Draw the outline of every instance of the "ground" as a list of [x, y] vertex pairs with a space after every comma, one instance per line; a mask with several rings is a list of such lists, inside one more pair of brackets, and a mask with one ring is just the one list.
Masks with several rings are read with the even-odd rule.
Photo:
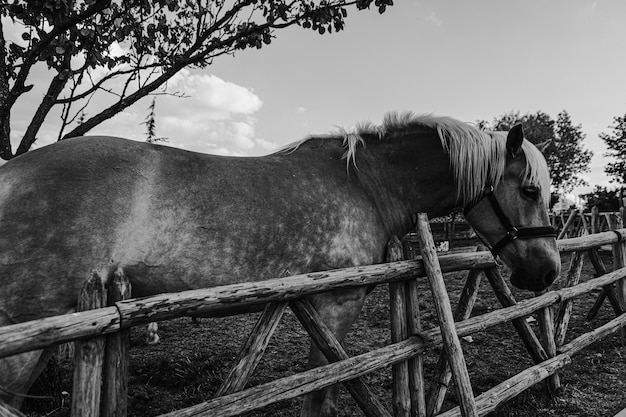
[[[132, 337], [128, 416], [154, 416], [189, 406], [211, 398], [219, 387], [258, 314], [218, 319], [204, 319], [196, 323], [187, 318], [160, 323], [161, 344], [150, 346], [145, 343], [145, 327], [133, 328]], [[613, 416], [626, 407], [626, 347], [621, 345], [619, 332], [593, 344], [574, 357], [574, 362], [561, 372], [562, 392], [554, 398], [547, 395], [544, 384], [535, 385], [490, 415], [498, 417], [557, 416], [597, 417]], [[471, 342], [462, 342], [473, 388], [476, 396], [533, 364], [510, 322], [487, 331], [474, 334]], [[305, 333], [292, 313], [288, 311], [283, 318], [268, 348], [266, 355], [249, 384], [254, 385], [305, 370], [309, 343]], [[388, 344], [390, 339], [388, 290], [386, 285], [379, 287], [370, 294], [363, 312], [344, 342], [349, 355], [356, 355]], [[39, 395], [52, 395], [52, 399], [26, 401], [27, 416], [69, 417], [71, 385], [71, 360], [59, 356], [50, 365], [31, 393]], [[597, 292], [576, 300], [567, 341], [604, 323], [615, 317], [607, 301], [594, 320], [588, 321], [584, 318], [597, 297]], [[384, 404], [391, 405], [391, 370], [387, 367], [364, 378]], [[298, 416], [301, 400], [297, 398], [272, 405], [246, 415], [262, 417]], [[500, 307], [484, 277], [473, 315], [479, 315]], [[420, 286], [424, 295], [420, 301], [423, 323], [426, 328], [436, 326], [436, 319], [426, 279], [420, 279]], [[446, 274], [446, 285], [454, 307], [467, 272]], [[339, 407], [341, 416], [359, 416], [364, 415], [346, 391], [342, 390]], [[424, 357], [427, 384], [437, 359], [438, 352], [430, 352]], [[589, 279], [594, 272], [590, 262], [585, 258], [582, 280]], [[444, 404], [444, 410], [457, 405], [453, 393], [449, 393]], [[610, 252], [600, 252], [605, 263], [611, 269]], [[517, 299], [529, 298], [531, 294], [513, 290]], [[563, 271], [569, 267], [569, 254], [563, 257]]]

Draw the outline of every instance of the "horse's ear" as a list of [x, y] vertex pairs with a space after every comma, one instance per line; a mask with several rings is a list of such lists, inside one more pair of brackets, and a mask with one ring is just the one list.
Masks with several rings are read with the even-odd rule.
[[550, 139], [540, 143], [534, 145], [543, 153], [548, 147], [551, 144], [552, 140]]
[[520, 153], [524, 137], [523, 129], [521, 124], [517, 124], [510, 130], [507, 136], [506, 148], [508, 153], [514, 158]]

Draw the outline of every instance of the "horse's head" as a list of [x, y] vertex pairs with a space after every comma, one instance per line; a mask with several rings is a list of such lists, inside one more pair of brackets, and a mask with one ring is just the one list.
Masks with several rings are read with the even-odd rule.
[[466, 218], [475, 229], [483, 241], [489, 245], [492, 252], [497, 255], [512, 269], [511, 283], [518, 288], [536, 291], [545, 290], [560, 274], [560, 257], [556, 242], [555, 230], [550, 225], [547, 209], [550, 194], [549, 187], [550, 181], [546, 162], [538, 149], [524, 138], [521, 125], [517, 125], [506, 135], [506, 157], [504, 170], [498, 182], [492, 185], [488, 184], [483, 193], [464, 209]]

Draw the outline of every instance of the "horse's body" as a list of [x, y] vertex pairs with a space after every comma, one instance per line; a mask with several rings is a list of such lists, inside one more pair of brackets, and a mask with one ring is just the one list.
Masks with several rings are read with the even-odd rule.
[[[521, 185], [530, 184], [540, 190], [533, 200], [519, 195], [508, 214], [516, 224], [548, 225], [544, 201], [549, 181], [541, 153], [527, 142], [519, 142], [522, 157], [507, 156], [505, 135], [492, 136], [450, 119], [406, 116], [402, 119], [390, 117], [379, 131], [363, 129], [361, 135], [311, 138], [287, 150], [256, 159], [213, 156], [114, 138], [75, 138], [28, 153], [0, 167], [0, 326], [74, 311], [80, 287], [94, 269], [104, 278], [121, 266], [132, 282], [133, 297], [271, 278], [301, 273], [382, 262], [388, 238], [408, 232], [418, 211], [437, 217], [455, 208], [478, 202], [483, 185], [496, 185], [496, 194], [514, 201]], [[540, 238], [514, 242], [502, 251], [502, 258], [518, 272], [516, 285], [531, 289], [546, 288], [558, 274], [560, 264], [554, 238]], [[340, 341], [360, 311], [365, 295], [365, 288], [312, 296], [312, 301]], [[0, 360], [0, 386], [11, 392], [25, 392], [47, 361], [49, 352], [34, 352]], [[486, 209], [468, 217], [484, 238], [493, 244], [504, 233]], [[334, 396], [321, 392], [307, 396], [302, 415], [331, 415], [335, 407]], [[472, 155], [461, 150], [460, 159], [456, 140], [477, 141], [484, 149]], [[314, 366], [325, 362], [317, 350], [312, 348], [311, 361]], [[464, 174], [484, 183], [467, 186]], [[19, 398], [4, 398], [18, 406]], [[482, 155], [487, 161], [473, 161]]]

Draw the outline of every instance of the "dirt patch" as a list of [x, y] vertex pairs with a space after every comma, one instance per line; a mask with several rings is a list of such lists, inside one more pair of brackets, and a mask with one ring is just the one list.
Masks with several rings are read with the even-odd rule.
[[[186, 318], [160, 323], [161, 344], [150, 346], [145, 343], [145, 327], [132, 329], [129, 399], [128, 416], [154, 416], [212, 399], [259, 314], [218, 319], [205, 319], [195, 323]], [[585, 417], [612, 416], [626, 407], [626, 347], [621, 346], [619, 334], [614, 334], [590, 346], [574, 357], [574, 362], [561, 373], [563, 392], [554, 399], [547, 395], [543, 383], [526, 391], [491, 415], [500, 417], [527, 416], [572, 416]], [[474, 391], [477, 395], [532, 365], [532, 360], [509, 322], [486, 331], [474, 334], [471, 342], [462, 342]], [[249, 384], [255, 385], [306, 370], [309, 340], [291, 311], [285, 314], [268, 348], [267, 353]], [[349, 354], [354, 356], [390, 343], [388, 290], [385, 284], [373, 291], [368, 298], [364, 310], [344, 342]], [[24, 409], [29, 416], [69, 416], [71, 385], [71, 363], [68, 359], [56, 358], [31, 392], [40, 395], [52, 395], [52, 400], [28, 400]], [[605, 323], [615, 316], [607, 301], [595, 319], [588, 321], [584, 318], [597, 297], [598, 292], [576, 299], [566, 342]], [[391, 405], [391, 370], [386, 368], [368, 375], [365, 379], [384, 404]], [[277, 403], [246, 415], [251, 416], [299, 416], [301, 398]], [[420, 279], [422, 320], [425, 328], [436, 326], [437, 322], [426, 278]], [[480, 292], [472, 316], [481, 314], [500, 308], [487, 281], [483, 277]], [[467, 272], [446, 274], [446, 283], [453, 307], [459, 297]], [[339, 406], [341, 416], [359, 416], [363, 414], [347, 392], [342, 389]], [[440, 352], [430, 352], [425, 355], [425, 376], [428, 384]], [[582, 281], [593, 277], [592, 264], [585, 258]], [[452, 388], [444, 404], [444, 410], [457, 405]], [[609, 252], [600, 253], [610, 271], [612, 262]], [[515, 297], [520, 300], [532, 295], [513, 289]], [[570, 255], [564, 255], [563, 270], [568, 270]]]

